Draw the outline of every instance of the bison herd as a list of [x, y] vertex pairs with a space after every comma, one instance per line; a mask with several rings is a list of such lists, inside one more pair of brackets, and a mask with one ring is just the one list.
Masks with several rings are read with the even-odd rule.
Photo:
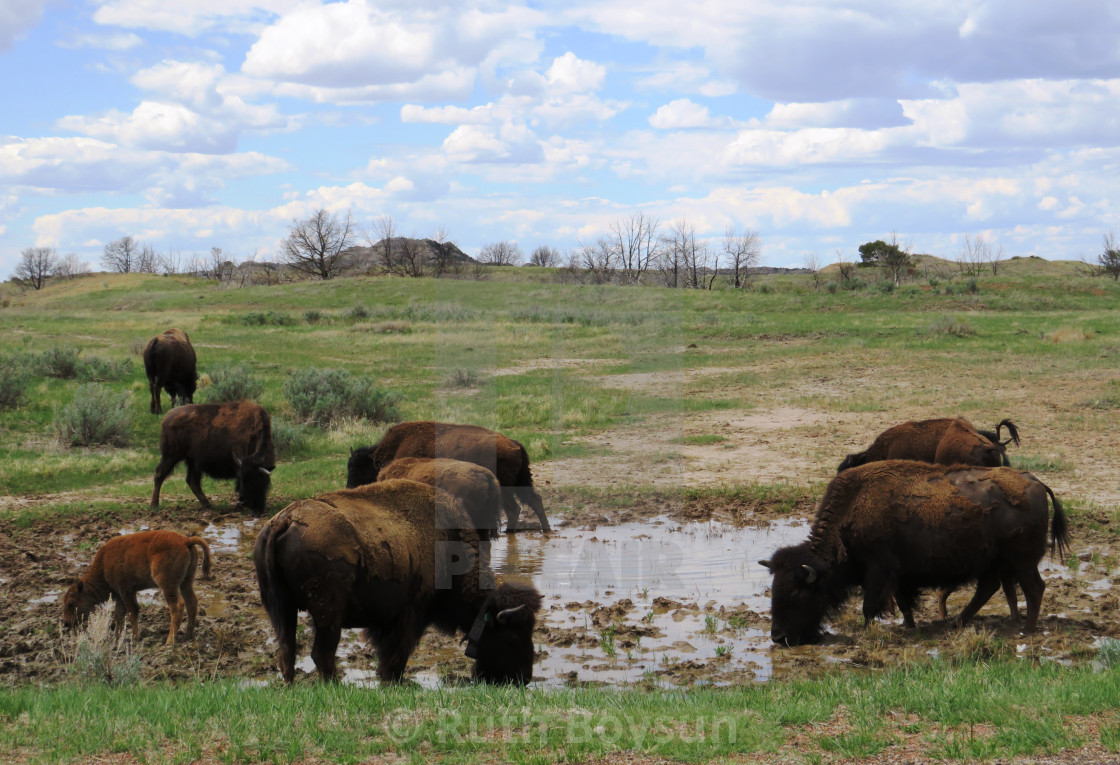
[[[519, 530], [522, 504], [533, 511], [543, 531], [551, 530], [540, 496], [533, 486], [526, 450], [519, 442], [484, 428], [426, 421], [395, 424], [376, 445], [350, 450], [344, 489], [293, 502], [267, 521], [257, 537], [253, 555], [261, 599], [277, 638], [279, 670], [286, 682], [295, 679], [297, 613], [308, 612], [315, 628], [311, 656], [323, 679], [337, 679], [336, 653], [342, 628], [361, 628], [378, 655], [378, 677], [384, 682], [399, 681], [420, 638], [430, 626], [449, 634], [463, 633], [475, 680], [523, 684], [531, 680], [534, 655], [532, 636], [543, 597], [530, 583], [499, 582], [490, 567], [489, 542], [498, 536], [505, 512], [507, 533]], [[1064, 555], [1069, 543], [1066, 516], [1053, 492], [1031, 474], [1007, 467], [1006, 445], [1020, 442], [1016, 425], [1003, 419], [993, 431], [978, 430], [961, 417], [903, 423], [882, 432], [865, 451], [847, 456], [825, 490], [805, 543], [781, 548], [762, 564], [772, 572], [771, 638], [784, 647], [820, 641], [824, 624], [858, 588], [866, 624], [897, 607], [907, 627], [915, 627], [913, 611], [923, 589], [939, 589], [942, 618], [949, 592], [975, 581], [975, 594], [954, 621], [963, 626], [1002, 585], [1013, 618], [1019, 620], [1017, 587], [1026, 597], [1025, 634], [1037, 629], [1044, 586], [1037, 567], [1046, 550]], [[168, 390], [174, 408], [163, 418], [151, 506], [158, 507], [161, 486], [179, 462], [186, 463], [186, 482], [204, 508], [210, 505], [201, 488], [201, 476], [234, 480], [239, 505], [259, 516], [264, 510], [275, 460], [269, 413], [253, 401], [193, 405], [197, 360], [186, 333], [172, 329], [152, 339], [143, 350], [153, 413], [161, 413], [160, 390]], [[118, 630], [127, 614], [134, 638], [138, 636], [136, 591], [158, 587], [171, 613], [170, 645], [186, 615], [188, 639], [193, 636], [198, 608], [192, 584], [200, 555], [204, 578], [210, 575], [210, 551], [205, 540], [166, 531], [146, 531], [113, 538], [99, 549], [85, 574], [62, 597], [62, 623], [72, 628], [101, 603], [113, 598]]]

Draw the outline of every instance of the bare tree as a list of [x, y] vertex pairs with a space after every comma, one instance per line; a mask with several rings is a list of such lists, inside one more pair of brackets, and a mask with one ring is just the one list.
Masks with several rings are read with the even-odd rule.
[[432, 236], [433, 253], [429, 264], [434, 277], [439, 278], [448, 275], [461, 276], [464, 268], [464, 263], [455, 256], [456, 249], [449, 239], [446, 229], [440, 225]]
[[998, 270], [1006, 258], [1004, 249], [1002, 244], [998, 244], [994, 249], [989, 250], [988, 263], [993, 276], [998, 275]]
[[376, 250], [383, 271], [390, 274], [397, 273], [397, 259], [394, 250], [394, 240], [398, 234], [395, 222], [391, 215], [383, 215], [373, 222], [372, 235], [367, 235], [367, 240], [370, 246]]
[[478, 260], [489, 265], [504, 266], [519, 265], [523, 260], [523, 254], [517, 242], [501, 241], [484, 245], [480, 252]]
[[965, 234], [965, 239], [957, 258], [958, 269], [964, 275], [974, 277], [981, 273], [990, 259], [990, 247], [981, 234], [974, 237], [970, 234]]
[[671, 223], [667, 232], [660, 239], [662, 269], [664, 273], [666, 285], [672, 287], [682, 286], [697, 289], [708, 286], [708, 269], [712, 267], [710, 249], [707, 242], [697, 238], [694, 225], [682, 218]]
[[748, 286], [753, 269], [757, 268], [761, 255], [761, 242], [757, 231], [745, 228], [741, 233], [737, 231], [734, 225], [728, 225], [725, 229], [723, 251], [726, 256], [727, 267], [731, 270], [733, 281], [733, 286], [737, 288]]
[[351, 244], [354, 234], [351, 218], [351, 212], [347, 211], [345, 218], [340, 220], [324, 209], [320, 208], [304, 221], [293, 221], [289, 228], [289, 235], [281, 242], [281, 254], [285, 263], [295, 271], [325, 280], [333, 278], [343, 272], [348, 265], [343, 253]]
[[158, 264], [160, 257], [152, 245], [148, 244], [144, 244], [140, 246], [136, 260], [135, 271], [141, 273], [156, 273]]
[[912, 243], [907, 243], [904, 247], [901, 243], [896, 232], [892, 232], [888, 246], [881, 256], [880, 262], [890, 274], [896, 287], [900, 285], [902, 276], [912, 266]]
[[226, 255], [222, 248], [213, 245], [210, 251], [201, 274], [206, 278], [215, 280], [221, 284], [231, 282], [237, 274], [238, 264], [235, 258]]
[[120, 273], [130, 273], [137, 270], [140, 252], [140, 244], [131, 236], [124, 236], [105, 245], [102, 257], [102, 264], [109, 271]]
[[578, 272], [581, 276], [580, 281], [600, 284], [610, 282], [615, 271], [616, 259], [617, 254], [611, 240], [605, 237], [600, 237], [594, 244], [586, 245], [580, 243], [577, 249], [571, 254], [569, 270], [574, 273]]
[[183, 266], [183, 262], [181, 252], [177, 251], [169, 251], [158, 259], [157, 268], [159, 272], [164, 275], [174, 275], [182, 272]]
[[86, 275], [90, 272], [90, 268], [89, 264], [82, 260], [74, 253], [69, 253], [58, 261], [54, 270], [54, 274], [60, 278], [67, 279], [72, 279]]
[[841, 250], [837, 249], [836, 253], [837, 259], [838, 272], [844, 284], [849, 284], [854, 276], [856, 271], [856, 264], [848, 260]]
[[810, 253], [804, 256], [804, 266], [809, 272], [814, 289], [819, 290], [824, 281], [820, 259], [816, 253]]
[[559, 265], [560, 261], [560, 252], [546, 245], [541, 245], [534, 249], [530, 257], [529, 263], [534, 266], [547, 267], [553, 267]]
[[1120, 279], [1120, 245], [1118, 245], [1116, 234], [1114, 232], [1110, 232], [1104, 236], [1104, 248], [1102, 252], [1098, 257], [1101, 272], [1112, 276], [1115, 281]]
[[406, 277], [418, 278], [424, 275], [427, 252], [427, 248], [423, 242], [413, 237], [402, 239], [398, 249], [397, 264], [398, 272]]
[[22, 250], [19, 260], [13, 273], [12, 279], [18, 284], [40, 290], [54, 272], [58, 261], [57, 254], [54, 248], [46, 247], [30, 247]]
[[632, 284], [640, 283], [647, 270], [655, 264], [660, 244], [657, 232], [661, 223], [655, 218], [647, 217], [642, 211], [628, 217], [620, 219], [611, 224], [612, 243], [615, 249], [616, 259], [616, 266], [625, 281]]

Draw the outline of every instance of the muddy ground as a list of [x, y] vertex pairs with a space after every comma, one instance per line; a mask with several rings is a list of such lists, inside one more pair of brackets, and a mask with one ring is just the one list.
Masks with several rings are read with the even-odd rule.
[[[1047, 585], [1039, 634], [1023, 639], [999, 595], [984, 608], [972, 628], [961, 630], [935, 620], [933, 597], [927, 597], [916, 631], [905, 630], [898, 619], [862, 628], [855, 599], [832, 626], [824, 645], [781, 650], [770, 646], [766, 571], [755, 562], [779, 545], [803, 540], [814, 501], [808, 494], [791, 509], [727, 496], [686, 501], [672, 496], [643, 496], [621, 510], [576, 498], [560, 487], [542, 491], [558, 528], [549, 536], [530, 529], [494, 542], [494, 565], [504, 576], [534, 579], [547, 598], [536, 636], [538, 655], [534, 681], [541, 685], [586, 684], [687, 685], [741, 683], [815, 672], [839, 663], [856, 667], [882, 667], [936, 656], [981, 658], [999, 655], [1068, 662], [1091, 661], [1101, 637], [1120, 637], [1117, 621], [1106, 616], [1117, 612], [1117, 545], [1108, 514], [1080, 513], [1072, 531], [1077, 569], [1046, 560], [1042, 566]], [[221, 511], [202, 511], [185, 501], [168, 505], [145, 523], [113, 517], [69, 518], [22, 528], [0, 522], [0, 683], [7, 685], [62, 681], [68, 674], [74, 641], [59, 634], [58, 597], [100, 543], [118, 533], [150, 527], [203, 535], [212, 542], [214, 579], [195, 583], [202, 611], [196, 641], [163, 647], [170, 619], [155, 590], [142, 594], [140, 651], [143, 676], [152, 679], [235, 677], [259, 683], [276, 678], [271, 630], [259, 600], [250, 553], [262, 521]], [[459, 682], [469, 677], [469, 665], [456, 638], [430, 633], [409, 664], [409, 677], [425, 686]], [[375, 659], [353, 631], [339, 649], [348, 682], [371, 683]], [[306, 632], [301, 649], [301, 682], [311, 679]], [[964, 587], [949, 603], [959, 611], [971, 593]]]

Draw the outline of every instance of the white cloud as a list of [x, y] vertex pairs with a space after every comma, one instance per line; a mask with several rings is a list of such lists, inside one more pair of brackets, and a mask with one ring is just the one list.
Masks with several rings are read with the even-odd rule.
[[888, 145], [889, 134], [883, 131], [865, 131], [841, 128], [813, 128], [792, 132], [765, 130], [745, 130], [723, 150], [722, 155], [728, 166], [794, 166], [798, 165], [875, 159]]
[[647, 120], [651, 126], [658, 129], [672, 129], [708, 127], [713, 123], [708, 108], [697, 104], [688, 99], [677, 99], [662, 106]]
[[594, 62], [580, 59], [573, 53], [569, 51], [559, 57], [555, 58], [545, 75], [550, 91], [561, 93], [583, 93], [597, 90], [602, 87], [606, 77], [606, 68]]
[[301, 0], [193, 0], [183, 3], [174, 3], [163, 0], [94, 0], [99, 4], [93, 16], [94, 21], [100, 25], [178, 33], [194, 37], [215, 29], [232, 32], [248, 32], [257, 27], [267, 17], [284, 13], [297, 6]]
[[0, 53], [4, 53], [12, 48], [15, 42], [38, 23], [49, 0], [5, 0], [0, 5]]
[[66, 39], [56, 42], [59, 47], [70, 49], [87, 48], [120, 52], [140, 47], [144, 44], [143, 39], [138, 34], [123, 32], [116, 32], [112, 33], [77, 33]]
[[400, 115], [402, 123], [428, 123], [461, 125], [472, 124], [486, 124], [492, 120], [493, 103], [469, 108], [449, 106], [427, 108], [422, 106], [411, 104], [406, 104], [401, 107]]
[[455, 129], [443, 142], [443, 149], [453, 161], [468, 163], [488, 163], [513, 164], [536, 163], [544, 157], [539, 140], [526, 126], [514, 123], [505, 123], [499, 128], [470, 125], [464, 125]]

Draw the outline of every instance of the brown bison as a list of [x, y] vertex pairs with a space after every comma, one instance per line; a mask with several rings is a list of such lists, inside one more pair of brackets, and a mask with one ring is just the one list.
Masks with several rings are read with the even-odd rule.
[[480, 426], [440, 423], [429, 421], [412, 421], [398, 424], [390, 428], [375, 446], [352, 449], [347, 468], [347, 487], [352, 488], [376, 481], [380, 470], [395, 459], [406, 457], [448, 458], [474, 463], [492, 471], [503, 490], [503, 504], [508, 520], [507, 532], [517, 530], [520, 511], [519, 500], [534, 511], [544, 532], [551, 529], [540, 496], [533, 487], [528, 455], [522, 443]]
[[[772, 641], [789, 646], [820, 641], [822, 621], [837, 611], [857, 586], [863, 588], [863, 614], [867, 623], [885, 611], [893, 595], [908, 627], [914, 627], [913, 609], [922, 588], [952, 588], [977, 580], [976, 593], [955, 621], [961, 626], [973, 617], [1002, 583], [1014, 579], [1021, 584], [1027, 601], [1026, 634], [1036, 629], [1045, 585], [1036, 567], [1046, 550], [1049, 520], [1051, 553], [1065, 554], [1069, 544], [1066, 517], [1054, 493], [1029, 473], [1008, 468], [945, 466], [906, 460], [888, 460], [857, 467], [838, 474], [827, 487], [806, 542], [777, 550], [770, 561], [760, 562], [772, 571]], [[1055, 506], [1051, 522], [1047, 496]]]
[[262, 600], [278, 639], [278, 666], [285, 681], [293, 681], [295, 671], [297, 611], [308, 611], [314, 624], [313, 661], [324, 680], [338, 678], [335, 656], [342, 628], [362, 628], [378, 656], [378, 677], [384, 682], [400, 681], [411, 653], [430, 624], [449, 635], [458, 630], [465, 634], [467, 656], [475, 659], [474, 678], [494, 683], [526, 683], [531, 679], [533, 658], [532, 633], [542, 597], [530, 584], [503, 584], [496, 588], [492, 572], [479, 564], [480, 539], [461, 504], [430, 485], [399, 478], [326, 494], [293, 503], [269, 520], [257, 538], [253, 556]]
[[162, 413], [161, 389], [165, 389], [170, 397], [171, 407], [192, 403], [197, 381], [196, 354], [186, 333], [179, 329], [169, 329], [148, 341], [142, 356], [151, 394], [150, 411], [154, 414]]
[[[1001, 420], [994, 432], [977, 430], [964, 418], [939, 418], [927, 420], [906, 422], [889, 428], [878, 436], [869, 448], [862, 452], [848, 455], [838, 467], [839, 471], [876, 461], [892, 459], [908, 459], [947, 465], [960, 464], [995, 467], [1008, 465], [1005, 446], [1012, 441], [1017, 445], [1019, 441], [1018, 430], [1010, 420]], [[999, 439], [999, 433], [1005, 425], [1011, 437], [1003, 443]]]
[[161, 458], [155, 472], [151, 508], [158, 508], [161, 486], [179, 462], [185, 461], [187, 466], [186, 482], [204, 508], [212, 506], [200, 487], [203, 474], [218, 479], [235, 479], [239, 507], [248, 507], [257, 517], [263, 512], [275, 463], [270, 416], [264, 408], [252, 402], [244, 400], [232, 403], [187, 405], [178, 407], [165, 416], [161, 424], [160, 446]]
[[378, 475], [378, 482], [393, 479], [408, 479], [433, 486], [460, 500], [472, 520], [473, 526], [484, 540], [497, 538], [501, 523], [501, 489], [492, 472], [478, 465], [460, 460], [408, 457], [395, 460], [382, 468]]
[[139, 640], [137, 591], [158, 588], [165, 598], [171, 618], [166, 644], [173, 644], [185, 610], [187, 619], [186, 638], [193, 639], [196, 623], [198, 601], [193, 588], [198, 555], [195, 548], [201, 549], [203, 557], [203, 578], [210, 578], [211, 562], [209, 547], [205, 540], [198, 536], [187, 537], [171, 531], [145, 531], [116, 537], [99, 547], [87, 572], [69, 587], [62, 598], [62, 618], [65, 628], [72, 628], [85, 620], [95, 607], [112, 597], [115, 606], [114, 625], [119, 630], [127, 612], [134, 640]]

